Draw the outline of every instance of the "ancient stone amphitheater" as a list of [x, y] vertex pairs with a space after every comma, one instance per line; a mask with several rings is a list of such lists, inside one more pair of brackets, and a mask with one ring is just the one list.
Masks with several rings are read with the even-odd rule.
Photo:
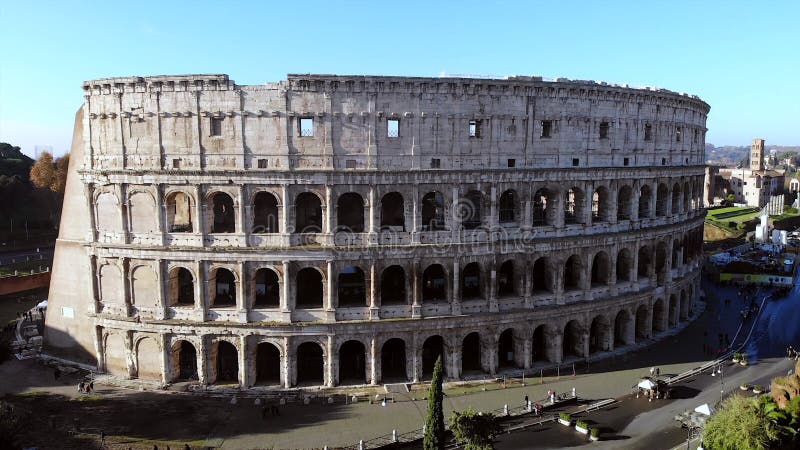
[[61, 358], [90, 363], [111, 374], [165, 382], [196, 379], [205, 384], [265, 385], [274, 387], [355, 385], [426, 379], [438, 355], [443, 355], [446, 377], [455, 379], [566, 364], [650, 340], [691, 316], [699, 290], [705, 126], [709, 105], [694, 96], [653, 88], [639, 89], [593, 81], [515, 77], [502, 79], [311, 75], [289, 75], [285, 81], [243, 87], [222, 74], [97, 79], [84, 83], [85, 103], [77, 114], [70, 172], [47, 317], [45, 351]]

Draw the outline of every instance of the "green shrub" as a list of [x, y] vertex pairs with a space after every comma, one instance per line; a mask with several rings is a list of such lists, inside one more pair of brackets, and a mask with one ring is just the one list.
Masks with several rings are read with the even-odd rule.
[[589, 428], [588, 424], [585, 421], [579, 420], [576, 424], [577, 427], [580, 427], [588, 430]]
[[759, 391], [763, 392], [764, 390], [763, 386], [759, 385], [753, 385], [752, 387], [753, 391]]
[[594, 427], [596, 428], [591, 428], [590, 433], [591, 436], [596, 438], [599, 437], [599, 432], [600, 432], [599, 428], [598, 428]]
[[561, 412], [560, 414], [559, 412], [559, 417], [561, 420], [571, 422], [571, 416], [570, 414], [565, 412]]

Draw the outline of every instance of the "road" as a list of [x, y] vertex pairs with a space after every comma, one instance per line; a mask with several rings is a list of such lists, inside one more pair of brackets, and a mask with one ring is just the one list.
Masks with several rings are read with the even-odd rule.
[[40, 260], [52, 260], [54, 252], [53, 246], [48, 248], [40, 248], [38, 252], [35, 250], [25, 250], [0, 253], [0, 266], [30, 261]]

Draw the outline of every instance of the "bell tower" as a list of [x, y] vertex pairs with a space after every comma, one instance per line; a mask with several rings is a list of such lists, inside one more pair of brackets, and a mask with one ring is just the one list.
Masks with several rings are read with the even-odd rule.
[[758, 138], [754, 138], [751, 145], [750, 158], [750, 169], [754, 171], [764, 171], [764, 154], [765, 140]]

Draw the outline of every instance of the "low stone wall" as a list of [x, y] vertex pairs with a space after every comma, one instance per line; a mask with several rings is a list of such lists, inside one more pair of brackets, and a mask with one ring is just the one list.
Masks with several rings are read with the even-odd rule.
[[25, 275], [4, 277], [0, 278], [0, 295], [12, 294], [15, 293], [48, 286], [50, 282], [51, 271], [29, 275]]

